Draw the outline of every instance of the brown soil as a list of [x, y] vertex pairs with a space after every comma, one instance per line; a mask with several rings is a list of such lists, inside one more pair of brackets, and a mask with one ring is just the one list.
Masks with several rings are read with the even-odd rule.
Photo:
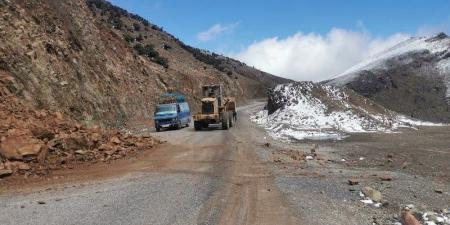
[[[237, 61], [221, 56], [207, 54], [197, 49], [187, 46], [177, 39], [157, 26], [108, 3], [102, 0], [87, 0], [64, 1], [56, 0], [27, 2], [20, 0], [0, 1], [0, 68], [8, 72], [14, 80], [8, 87], [13, 94], [28, 101], [40, 109], [49, 109], [60, 112], [88, 125], [99, 125], [109, 127], [120, 127], [133, 120], [151, 120], [159, 96], [170, 88], [185, 95], [194, 112], [198, 107], [202, 84], [219, 83], [223, 84], [227, 95], [237, 97], [239, 102], [256, 97], [264, 97], [266, 88], [288, 80], [259, 71]], [[168, 60], [168, 67], [160, 64], [155, 58], [139, 53], [135, 48], [137, 44], [153, 46], [153, 54]], [[140, 29], [135, 29], [135, 24], [139, 25]]]
[[139, 137], [121, 134], [117, 131], [97, 128], [88, 128], [64, 116], [59, 112], [53, 112], [46, 110], [37, 110], [12, 94], [7, 87], [8, 83], [12, 78], [5, 72], [0, 69], [0, 121], [3, 121], [0, 125], [0, 177], [6, 177], [12, 175], [21, 175], [25, 177], [46, 176], [52, 171], [66, 168], [71, 169], [75, 164], [84, 163], [110, 162], [156, 146], [158, 141], [149, 136]]

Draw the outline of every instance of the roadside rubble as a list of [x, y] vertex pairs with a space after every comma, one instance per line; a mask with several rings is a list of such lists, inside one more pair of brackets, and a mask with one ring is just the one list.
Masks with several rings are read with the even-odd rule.
[[378, 207], [382, 206], [381, 200], [382, 202], [382, 196], [381, 192], [371, 187], [365, 186], [367, 187], [365, 187], [361, 189], [360, 196], [364, 198], [360, 201], [366, 204], [372, 205], [376, 207]]
[[[275, 152], [272, 152], [272, 155], [274, 155], [273, 160], [275, 162], [283, 162], [288, 160], [291, 161], [296, 161], [305, 162], [315, 160], [321, 162], [329, 161], [328, 157], [324, 155], [320, 154], [317, 153], [318, 145], [313, 145], [309, 151], [309, 153], [299, 150], [291, 150], [293, 149], [287, 150], [283, 149]], [[270, 147], [270, 143], [268, 143], [269, 145]]]
[[429, 225], [450, 225], [450, 214], [449, 209], [443, 209], [436, 211], [427, 211], [423, 212], [416, 209], [415, 206], [410, 204], [404, 207], [402, 211], [400, 220], [395, 223], [397, 225], [422, 225], [420, 224]]
[[62, 113], [43, 110], [36, 110], [8, 94], [7, 90], [0, 88], [0, 130], [0, 178], [18, 174], [29, 176], [39, 176], [48, 175], [50, 171], [65, 168], [71, 168], [73, 163], [89, 162], [91, 163], [112, 161], [142, 150], [155, 147], [159, 142], [150, 136], [138, 137], [122, 134], [114, 130], [106, 130], [98, 128], [88, 128], [68, 118], [64, 117]]

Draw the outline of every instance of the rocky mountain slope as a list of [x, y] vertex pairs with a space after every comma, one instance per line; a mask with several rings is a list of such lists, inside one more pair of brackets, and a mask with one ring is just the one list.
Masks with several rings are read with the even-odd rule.
[[6, 71], [0, 71], [0, 179], [12, 175], [36, 176], [47, 175], [52, 171], [64, 168], [71, 168], [75, 165], [85, 162], [93, 163], [102, 162], [110, 162], [131, 155], [135, 155], [139, 152], [157, 147], [158, 141], [149, 136], [143, 137], [137, 137], [122, 134], [114, 130], [104, 130], [97, 127], [89, 128], [64, 116], [59, 112], [51, 112], [47, 110], [37, 110], [27, 102], [16, 97], [10, 90], [11, 77]]
[[30, 1], [16, 0], [0, 0], [0, 70], [9, 73], [7, 87], [10, 92], [31, 103], [39, 109], [48, 109], [62, 112], [77, 120], [90, 125], [98, 124], [116, 127], [121, 126], [132, 120], [148, 120], [152, 115], [155, 102], [160, 94], [171, 88], [186, 95], [195, 111], [200, 95], [200, 85], [208, 83], [224, 83], [227, 94], [237, 96], [239, 101], [265, 96], [266, 88], [287, 80], [253, 69], [238, 61], [200, 50], [186, 45], [154, 24], [102, 0], [34, 0]]
[[378, 132], [392, 132], [401, 127], [410, 127], [416, 125], [438, 125], [414, 120], [389, 110], [367, 98], [361, 96], [350, 89], [309, 82], [297, 82], [293, 83], [280, 85], [270, 91], [266, 110], [259, 111], [252, 116], [252, 120], [265, 127], [268, 132], [272, 137], [287, 140], [318, 139], [342, 139], [353, 133]]
[[419, 119], [440, 122], [450, 122], [450, 88], [450, 39], [445, 33], [441, 33], [436, 36], [431, 38], [411, 38], [354, 66], [347, 71], [324, 83], [342, 87], [346, 86], [361, 94], [390, 109]]

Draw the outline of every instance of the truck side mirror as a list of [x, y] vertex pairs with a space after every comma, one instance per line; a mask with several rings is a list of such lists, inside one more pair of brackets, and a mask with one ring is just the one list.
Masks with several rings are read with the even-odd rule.
[[180, 106], [178, 104], [177, 107], [177, 112], [181, 112]]

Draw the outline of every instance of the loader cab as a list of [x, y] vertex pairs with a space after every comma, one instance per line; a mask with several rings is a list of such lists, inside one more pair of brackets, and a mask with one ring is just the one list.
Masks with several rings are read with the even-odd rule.
[[202, 101], [202, 114], [209, 115], [214, 114], [218, 114], [218, 103], [216, 98], [203, 98]]

